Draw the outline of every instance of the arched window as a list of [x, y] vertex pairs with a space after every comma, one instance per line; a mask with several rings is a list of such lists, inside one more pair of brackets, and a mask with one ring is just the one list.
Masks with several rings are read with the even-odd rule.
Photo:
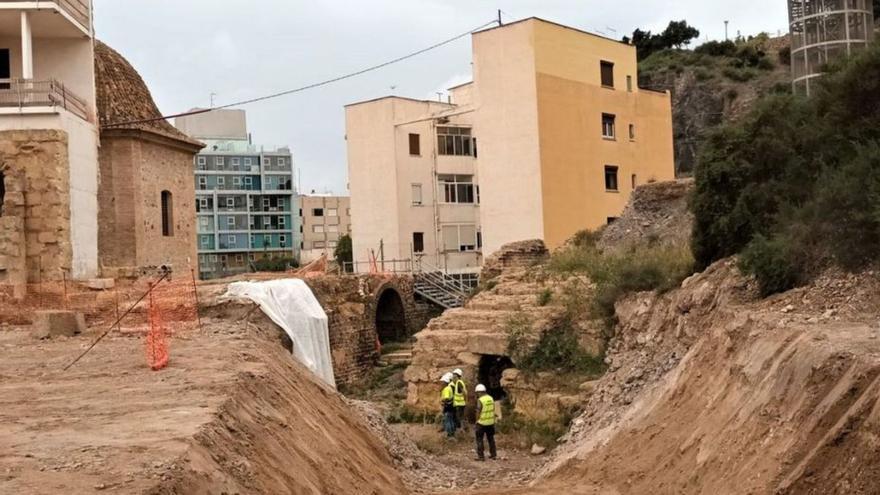
[[162, 226], [162, 236], [173, 236], [173, 202], [172, 193], [166, 190], [161, 192], [161, 204]]

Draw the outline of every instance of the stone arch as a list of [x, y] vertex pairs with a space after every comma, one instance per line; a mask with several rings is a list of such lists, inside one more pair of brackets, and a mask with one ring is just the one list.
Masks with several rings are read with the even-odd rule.
[[406, 340], [409, 336], [407, 325], [406, 305], [399, 289], [390, 284], [386, 284], [377, 291], [374, 316], [376, 330], [380, 343], [385, 344], [391, 342], [400, 342]]

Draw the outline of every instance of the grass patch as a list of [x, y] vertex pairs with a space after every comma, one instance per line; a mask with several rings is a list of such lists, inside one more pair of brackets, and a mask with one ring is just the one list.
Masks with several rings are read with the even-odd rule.
[[557, 422], [533, 420], [516, 413], [511, 413], [496, 423], [496, 428], [499, 434], [508, 435], [513, 443], [519, 447], [525, 449], [537, 443], [549, 449], [555, 447], [558, 443], [558, 439], [566, 433], [572, 417], [566, 417]]
[[662, 293], [678, 286], [682, 280], [694, 272], [694, 260], [688, 248], [652, 245], [631, 248], [627, 251], [604, 253], [593, 245], [573, 246], [553, 254], [549, 266], [551, 271], [565, 274], [584, 273], [596, 285], [592, 306], [592, 316], [603, 319], [610, 327], [614, 322], [614, 303], [628, 293], [654, 290]]
[[551, 302], [553, 296], [552, 289], [546, 288], [539, 292], [536, 298], [536, 304], [541, 307], [545, 306]]

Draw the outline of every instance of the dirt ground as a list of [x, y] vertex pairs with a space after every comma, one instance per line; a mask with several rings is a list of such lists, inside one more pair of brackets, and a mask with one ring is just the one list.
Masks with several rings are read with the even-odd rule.
[[26, 330], [17, 328], [0, 332], [0, 480], [0, 493], [30, 494], [111, 492], [116, 493], [402, 493], [405, 489], [386, 452], [339, 395], [314, 382], [279, 344], [244, 322], [205, 321], [205, 332], [178, 333], [172, 341], [170, 367], [155, 373], [147, 367], [141, 337], [111, 335], [68, 372], [61, 370], [93, 340], [94, 334], [44, 341], [34, 340]]

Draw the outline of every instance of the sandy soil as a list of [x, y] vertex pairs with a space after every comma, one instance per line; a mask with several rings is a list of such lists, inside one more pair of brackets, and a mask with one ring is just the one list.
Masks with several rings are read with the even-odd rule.
[[26, 331], [12, 330], [0, 334], [0, 493], [30, 494], [111, 492], [116, 493], [401, 493], [404, 489], [387, 453], [338, 395], [314, 382], [280, 345], [245, 323], [207, 322], [204, 333], [178, 333], [171, 343], [171, 363], [168, 369], [154, 373], [147, 368], [141, 339], [133, 337], [109, 337], [68, 372], [60, 371], [90, 342], [94, 335], [48, 341], [34, 341]]

